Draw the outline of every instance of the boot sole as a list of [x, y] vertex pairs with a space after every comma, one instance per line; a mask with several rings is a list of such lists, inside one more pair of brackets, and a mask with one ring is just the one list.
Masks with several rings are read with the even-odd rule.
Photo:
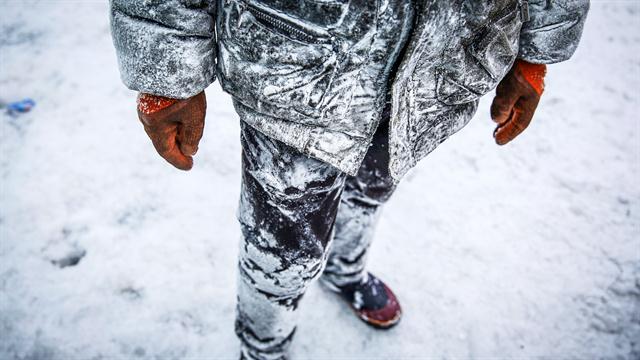
[[386, 321], [379, 321], [371, 319], [366, 316], [361, 315], [356, 309], [351, 306], [349, 307], [355, 312], [356, 316], [368, 325], [376, 329], [381, 330], [387, 330], [397, 325], [400, 321], [402, 317], [402, 312], [400, 311], [393, 319]]

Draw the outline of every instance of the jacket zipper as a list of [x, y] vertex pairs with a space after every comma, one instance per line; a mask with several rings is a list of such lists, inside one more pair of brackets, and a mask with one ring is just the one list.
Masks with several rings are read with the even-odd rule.
[[313, 26], [308, 25], [301, 21], [293, 18], [257, 3], [252, 1], [245, 2], [248, 11], [259, 21], [275, 28], [286, 34], [288, 34], [296, 40], [300, 40], [308, 43], [323, 44], [331, 43], [332, 37], [330, 33], [323, 29]]
[[530, 19], [529, 8], [529, 1], [527, 0], [522, 0], [520, 1], [521, 9], [521, 19], [523, 23], [526, 22], [528, 22]]

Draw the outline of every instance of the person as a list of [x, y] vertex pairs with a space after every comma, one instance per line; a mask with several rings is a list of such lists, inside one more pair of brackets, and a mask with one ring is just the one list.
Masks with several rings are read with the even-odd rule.
[[496, 88], [490, 115], [497, 125], [493, 135], [498, 145], [509, 143], [529, 125], [543, 91], [546, 65], [569, 59], [578, 44], [589, 5], [589, 0], [501, 0], [483, 1], [437, 0], [111, 0], [112, 33], [122, 78], [127, 87], [138, 92], [138, 115], [157, 152], [177, 169], [190, 170], [203, 132], [206, 104], [204, 89], [217, 78], [224, 91], [230, 94], [241, 122], [242, 182], [238, 215], [243, 237], [240, 248], [236, 331], [241, 343], [242, 359], [285, 359], [294, 334], [298, 306], [309, 284], [316, 278], [340, 295], [361, 319], [373, 326], [386, 329], [399, 322], [402, 312], [396, 296], [385, 283], [365, 270], [366, 258], [380, 211], [404, 174], [435, 147], [465, 125], [474, 114], [480, 97]]

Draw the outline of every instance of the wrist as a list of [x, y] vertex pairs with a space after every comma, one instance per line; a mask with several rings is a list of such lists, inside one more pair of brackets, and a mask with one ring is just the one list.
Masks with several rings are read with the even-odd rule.
[[139, 93], [137, 100], [137, 108], [139, 112], [145, 115], [149, 115], [166, 108], [174, 104], [180, 100], [146, 93]]
[[518, 59], [514, 66], [517, 72], [523, 77], [525, 81], [531, 85], [538, 95], [542, 94], [544, 90], [544, 79], [546, 75], [546, 64], [536, 64], [528, 62], [524, 60]]

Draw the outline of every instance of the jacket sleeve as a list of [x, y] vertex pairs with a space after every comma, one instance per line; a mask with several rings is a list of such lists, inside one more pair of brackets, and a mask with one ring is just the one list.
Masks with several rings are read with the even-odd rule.
[[111, 0], [111, 29], [122, 80], [129, 89], [172, 98], [187, 98], [199, 93], [215, 80], [215, 0]]
[[548, 64], [564, 61], [571, 57], [578, 45], [582, 33], [583, 27], [589, 7], [589, 0], [529, 0], [528, 4], [529, 12], [529, 21], [524, 23], [521, 32], [519, 47], [519, 58], [532, 63]]

